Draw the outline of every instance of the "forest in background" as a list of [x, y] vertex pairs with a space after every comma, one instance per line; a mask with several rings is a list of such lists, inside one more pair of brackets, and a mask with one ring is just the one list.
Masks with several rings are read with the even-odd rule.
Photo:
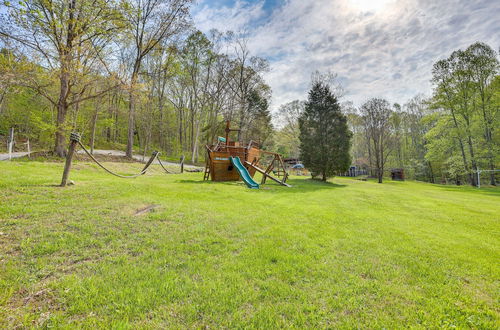
[[64, 153], [69, 131], [79, 131], [91, 148], [95, 146], [125, 149], [130, 156], [133, 150], [146, 153], [158, 149], [169, 155], [186, 154], [194, 163], [203, 157], [205, 143], [213, 141], [224, 129], [223, 119], [230, 120], [242, 129], [238, 139], [254, 138], [264, 144], [272, 131], [269, 103], [272, 92], [261, 76], [268, 68], [267, 60], [251, 55], [245, 39], [234, 34], [214, 31], [206, 35], [195, 29], [189, 18], [190, 1], [157, 0], [120, 2], [102, 1], [72, 1], [30, 1], [9, 5], [0, 33], [3, 37], [3, 47], [0, 57], [2, 95], [0, 101], [0, 134], [5, 136], [10, 127], [16, 127], [17, 134], [37, 142], [39, 148], [52, 150], [61, 157]]
[[[79, 0], [63, 1], [30, 0], [5, 2], [0, 27], [0, 135], [5, 140], [11, 127], [15, 128], [17, 137], [29, 138], [38, 150], [51, 150], [59, 156], [63, 156], [70, 131], [82, 132], [84, 142], [93, 148], [116, 149], [144, 154], [159, 150], [172, 157], [183, 155], [195, 163], [204, 160], [204, 145], [212, 143], [223, 132], [226, 119], [241, 130], [236, 137], [240, 140], [256, 140], [266, 148], [282, 153], [287, 157], [299, 158], [300, 150], [298, 119], [304, 110], [304, 101], [298, 100], [281, 106], [273, 116], [270, 111], [271, 90], [262, 76], [270, 69], [267, 60], [252, 55], [245, 38], [237, 33], [212, 31], [208, 35], [196, 30], [189, 16], [190, 0], [173, 0], [111, 1], [107, 0], [83, 1]], [[453, 52], [448, 58], [436, 62], [432, 70], [433, 91], [430, 97], [418, 95], [401, 105], [367, 95], [367, 102], [358, 107], [347, 101], [333, 79], [327, 79], [340, 99], [353, 135], [352, 156], [353, 164], [369, 171], [372, 176], [384, 174], [391, 168], [404, 168], [408, 178], [437, 183], [477, 184], [475, 172], [500, 168], [500, 133], [497, 128], [500, 120], [500, 83], [498, 53], [488, 45], [476, 43], [466, 49]], [[500, 176], [492, 172], [482, 176], [486, 183], [495, 184]]]
[[[407, 178], [434, 183], [445, 183], [477, 185], [477, 171], [483, 171], [480, 175], [481, 181], [496, 186], [500, 177], [500, 173], [493, 171], [500, 169], [500, 82], [498, 53], [488, 45], [478, 42], [465, 49], [454, 51], [448, 58], [437, 61], [432, 68], [432, 78], [433, 88], [431, 96], [417, 95], [402, 105], [397, 103], [392, 104], [384, 99], [367, 97], [367, 101], [359, 107], [355, 107], [350, 101], [342, 102], [342, 110], [347, 116], [353, 139], [351, 152], [354, 165], [369, 172], [372, 177], [386, 175], [393, 168], [403, 168]], [[305, 101], [297, 100], [280, 107], [277, 115], [283, 127], [274, 134], [275, 146], [279, 152], [296, 157], [300, 156], [299, 143], [299, 119], [304, 110]], [[343, 91], [337, 86], [332, 86], [341, 100]]]

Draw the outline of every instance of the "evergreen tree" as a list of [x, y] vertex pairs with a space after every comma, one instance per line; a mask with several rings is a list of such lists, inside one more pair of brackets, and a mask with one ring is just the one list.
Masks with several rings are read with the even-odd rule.
[[332, 176], [337, 172], [343, 172], [347, 170], [351, 163], [350, 150], [352, 134], [348, 129], [347, 118], [342, 113], [337, 98], [333, 95], [328, 86], [320, 82], [316, 82], [313, 86], [309, 93], [309, 96], [303, 113], [299, 119], [300, 137], [300, 150], [301, 158], [304, 164], [311, 172], [313, 177], [320, 175], [323, 181]]

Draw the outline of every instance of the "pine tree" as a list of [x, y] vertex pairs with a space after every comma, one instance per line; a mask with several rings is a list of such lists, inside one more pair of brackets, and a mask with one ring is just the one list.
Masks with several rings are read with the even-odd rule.
[[306, 168], [310, 170], [313, 177], [320, 175], [323, 181], [332, 176], [337, 172], [343, 172], [347, 170], [351, 163], [350, 150], [352, 134], [348, 128], [347, 119], [342, 113], [337, 98], [333, 95], [328, 86], [320, 82], [314, 84], [311, 90], [303, 113], [299, 119], [300, 135], [300, 150], [301, 158]]

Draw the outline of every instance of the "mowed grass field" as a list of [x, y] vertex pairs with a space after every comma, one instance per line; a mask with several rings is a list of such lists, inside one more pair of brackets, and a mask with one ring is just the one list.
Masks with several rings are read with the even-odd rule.
[[[157, 168], [150, 174], [131, 180], [112, 177], [93, 165], [77, 162], [71, 174], [76, 185], [63, 188], [51, 186], [60, 183], [63, 164], [58, 163], [20, 162], [0, 162], [0, 328], [28, 327], [85, 328], [274, 328], [278, 327], [313, 328], [500, 328], [500, 189], [442, 186], [411, 182], [389, 182], [381, 184], [336, 177], [326, 184], [299, 177], [290, 180], [293, 189], [270, 183], [259, 190], [249, 190], [241, 183], [202, 182], [203, 173], [164, 175]], [[143, 165], [110, 163], [108, 167], [134, 172]], [[157, 205], [153, 212], [135, 216], [136, 211], [150, 205]]]

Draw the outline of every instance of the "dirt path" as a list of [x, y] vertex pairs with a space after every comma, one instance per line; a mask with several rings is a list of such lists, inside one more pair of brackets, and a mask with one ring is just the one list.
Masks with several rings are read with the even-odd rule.
[[[13, 152], [11, 155], [11, 159], [23, 157], [29, 154], [27, 153], [29, 152]], [[7, 153], [0, 153], [0, 161], [7, 160], [9, 160], [9, 154]]]

